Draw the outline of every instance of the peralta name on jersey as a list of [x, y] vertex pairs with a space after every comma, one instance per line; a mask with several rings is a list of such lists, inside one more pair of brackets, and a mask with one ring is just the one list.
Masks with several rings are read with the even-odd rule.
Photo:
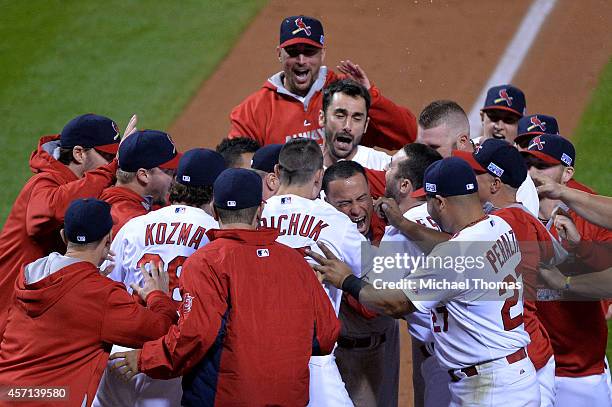
[[322, 141], [324, 137], [324, 129], [322, 128], [318, 128], [318, 129], [302, 132], [301, 132], [291, 135], [286, 136], [285, 141], [286, 142], [290, 141], [291, 139], [298, 138], [307, 138], [316, 140], [318, 142]]
[[271, 216], [269, 218], [261, 218], [261, 225], [264, 227], [268, 227], [278, 229], [280, 236], [289, 235], [297, 235], [310, 238], [316, 241], [323, 229], [329, 226], [328, 224], [321, 220], [315, 218], [314, 216], [308, 215], [297, 214], [293, 213], [289, 219], [288, 215]]
[[491, 265], [496, 274], [499, 272], [507, 261], [515, 254], [519, 252], [519, 245], [514, 234], [514, 231], [511, 230], [501, 235], [494, 245], [487, 251], [485, 256]]
[[159, 245], [164, 244], [168, 245], [172, 244], [181, 245], [198, 249], [202, 240], [206, 233], [206, 229], [199, 225], [196, 229], [192, 223], [174, 222], [172, 223], [154, 223], [146, 225], [144, 245], [147, 246], [156, 244]]

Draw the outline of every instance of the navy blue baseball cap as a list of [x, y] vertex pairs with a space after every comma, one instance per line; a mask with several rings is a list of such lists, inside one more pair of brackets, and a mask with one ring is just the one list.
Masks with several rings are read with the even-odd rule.
[[85, 244], [98, 241], [108, 234], [113, 226], [113, 222], [110, 211], [111, 207], [108, 203], [97, 199], [87, 198], [89, 199], [79, 199], [72, 201], [65, 213], [64, 220], [64, 233], [68, 241], [78, 244]]
[[212, 150], [204, 148], [195, 148], [188, 151], [181, 155], [177, 171], [176, 181], [181, 184], [192, 186], [212, 186], [220, 173], [226, 169], [225, 161], [222, 155]]
[[177, 151], [176, 147], [168, 134], [164, 132], [155, 130], [142, 130], [134, 133], [126, 138], [120, 145], [118, 157], [119, 168], [124, 171], [131, 172], [136, 172], [139, 168], [150, 169], [157, 167], [168, 169], [177, 169], [179, 161], [181, 155]]
[[449, 157], [433, 163], [426, 169], [423, 182], [424, 186], [424, 190], [427, 196], [434, 196], [439, 195], [445, 197], [471, 194], [478, 191], [478, 187], [475, 174], [470, 165], [463, 159], [456, 157]]
[[518, 188], [523, 183], [527, 176], [528, 169], [519, 151], [514, 147], [503, 140], [495, 139], [487, 139], [475, 149], [473, 153], [456, 150], [452, 152], [453, 156], [464, 159], [472, 168], [476, 174], [488, 173], [495, 177], [500, 178], [503, 183], [515, 188]]
[[280, 152], [283, 146], [282, 144], [270, 144], [260, 148], [255, 152], [252, 160], [251, 167], [258, 170], [264, 171], [268, 173], [274, 172], [274, 167], [279, 161]]
[[574, 166], [575, 156], [575, 149], [572, 143], [562, 136], [554, 134], [542, 134], [531, 140], [527, 151], [522, 151], [521, 153], [524, 157], [529, 155], [534, 156], [548, 164], [555, 165], [561, 164], [565, 166]]
[[292, 45], [299, 44], [305, 44], [320, 48], [323, 48], [324, 42], [324, 36], [323, 27], [320, 21], [315, 18], [301, 15], [284, 18], [280, 27], [280, 43], [279, 47], [282, 48]]
[[483, 111], [492, 110], [505, 110], [516, 114], [522, 117], [526, 111], [526, 102], [524, 93], [521, 90], [514, 86], [509, 84], [497, 86], [492, 87], [488, 90], [484, 106], [481, 110]]
[[65, 125], [60, 135], [60, 146], [63, 148], [72, 148], [78, 145], [87, 148], [94, 148], [101, 151], [112, 154], [116, 154], [119, 146], [120, 136], [119, 128], [115, 122], [109, 118], [91, 113], [78, 116]]
[[522, 117], [518, 122], [518, 135], [515, 139], [515, 143], [523, 147], [527, 147], [530, 140], [537, 135], [546, 134], [559, 134], [558, 124], [556, 118], [552, 116], [540, 114], [535, 114]]
[[228, 168], [219, 175], [213, 185], [214, 206], [223, 209], [236, 210], [248, 208], [260, 205], [262, 202], [262, 181], [260, 176], [255, 172], [249, 169], [239, 168]]

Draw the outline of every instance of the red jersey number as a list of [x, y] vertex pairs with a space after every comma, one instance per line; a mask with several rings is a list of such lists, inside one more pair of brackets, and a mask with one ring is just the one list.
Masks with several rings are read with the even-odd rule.
[[[503, 323], [504, 329], [508, 331], [512, 330], [523, 324], [523, 314], [521, 313], [512, 318], [510, 315], [510, 311], [512, 307], [518, 304], [519, 298], [519, 291], [515, 288], [513, 291], [513, 295], [505, 301], [503, 306], [501, 310], [501, 315]], [[516, 279], [511, 275], [507, 275], [503, 280], [504, 283], [509, 284], [516, 284]], [[507, 290], [503, 287], [499, 289], [499, 295], [502, 296], [506, 294]]]
[[[179, 279], [182, 269], [182, 265], [188, 257], [182, 256], [177, 256], [165, 266], [169, 276], [169, 289], [172, 294], [172, 298], [176, 301], [182, 301], [182, 297], [179, 288]], [[158, 263], [162, 261], [161, 257], [157, 254], [145, 253], [137, 263], [138, 268], [150, 262]]]
[[[437, 333], [442, 332], [448, 332], [448, 316], [449, 314], [446, 306], [440, 306], [435, 308], [435, 310], [431, 310], [432, 316], [433, 327], [433, 331]], [[438, 314], [442, 318], [441, 325], [438, 324]]]

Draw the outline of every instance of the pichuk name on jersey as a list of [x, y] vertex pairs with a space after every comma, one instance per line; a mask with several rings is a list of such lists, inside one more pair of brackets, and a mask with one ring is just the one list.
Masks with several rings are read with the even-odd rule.
[[263, 217], [261, 220], [262, 227], [268, 227], [278, 229], [280, 236], [289, 235], [297, 235], [310, 238], [316, 241], [323, 229], [329, 226], [328, 224], [321, 220], [317, 219], [313, 216], [309, 215], [295, 214], [272, 216], [268, 219]]
[[174, 222], [172, 223], [154, 223], [146, 225], [145, 234], [145, 246], [166, 244], [167, 245], [172, 244], [181, 245], [198, 249], [206, 231], [205, 227], [199, 226], [196, 229], [192, 223]]

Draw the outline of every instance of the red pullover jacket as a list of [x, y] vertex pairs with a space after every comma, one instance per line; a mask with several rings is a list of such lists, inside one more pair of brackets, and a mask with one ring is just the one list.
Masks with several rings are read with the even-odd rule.
[[15, 280], [21, 267], [54, 251], [63, 252], [65, 247], [59, 234], [64, 218], [64, 214], [71, 201], [79, 198], [98, 197], [104, 188], [112, 184], [117, 167], [116, 160], [95, 170], [88, 172], [80, 179], [66, 166], [52, 157], [52, 150], [59, 145], [59, 135], [43, 136], [39, 142], [38, 149], [30, 156], [30, 168], [35, 175], [28, 181], [19, 194], [8, 216], [0, 235], [0, 263], [2, 267], [0, 273], [0, 332], [6, 320], [6, 313], [12, 300]]
[[[67, 386], [69, 401], [53, 401], [50, 405], [80, 406], [85, 399], [87, 407], [91, 404], [107, 362], [112, 343], [136, 348], [146, 341], [163, 336], [176, 318], [176, 306], [169, 296], [159, 291], [152, 292], [147, 298], [148, 309], [136, 303], [121, 284], [102, 276], [93, 264], [53, 253], [32, 263], [22, 270], [14, 286], [16, 295], [0, 345], [0, 383], [7, 385], [30, 386]], [[40, 399], [30, 405], [41, 406]]]
[[[259, 90], [249, 96], [231, 111], [230, 115], [231, 125], [228, 138], [249, 137], [255, 139], [261, 146], [276, 143], [283, 144], [293, 138], [302, 137], [315, 139], [320, 145], [324, 138], [324, 129], [318, 125], [319, 113], [322, 108], [322, 89], [332, 82], [345, 77], [337, 74], [325, 67], [321, 67], [318, 78], [312, 86], [309, 93], [302, 102], [282, 88], [277, 87], [281, 82], [278, 73], [265, 82]], [[391, 150], [396, 150], [415, 140], [417, 132], [416, 118], [408, 109], [399, 106], [381, 95], [380, 90], [374, 86], [370, 86], [371, 104], [369, 112], [370, 122], [361, 144], [372, 147], [376, 146]]]
[[181, 289], [184, 294], [178, 323], [162, 338], [144, 344], [139, 360], [139, 370], [154, 378], [165, 379], [183, 374], [183, 405], [206, 406], [249, 405], [305, 406], [308, 402], [309, 386], [308, 362], [311, 355], [323, 355], [331, 352], [338, 335], [340, 327], [329, 299], [310, 267], [297, 250], [276, 242], [278, 231], [274, 229], [246, 230], [213, 230], [206, 232], [212, 241], [188, 258], [184, 264], [180, 282]]

